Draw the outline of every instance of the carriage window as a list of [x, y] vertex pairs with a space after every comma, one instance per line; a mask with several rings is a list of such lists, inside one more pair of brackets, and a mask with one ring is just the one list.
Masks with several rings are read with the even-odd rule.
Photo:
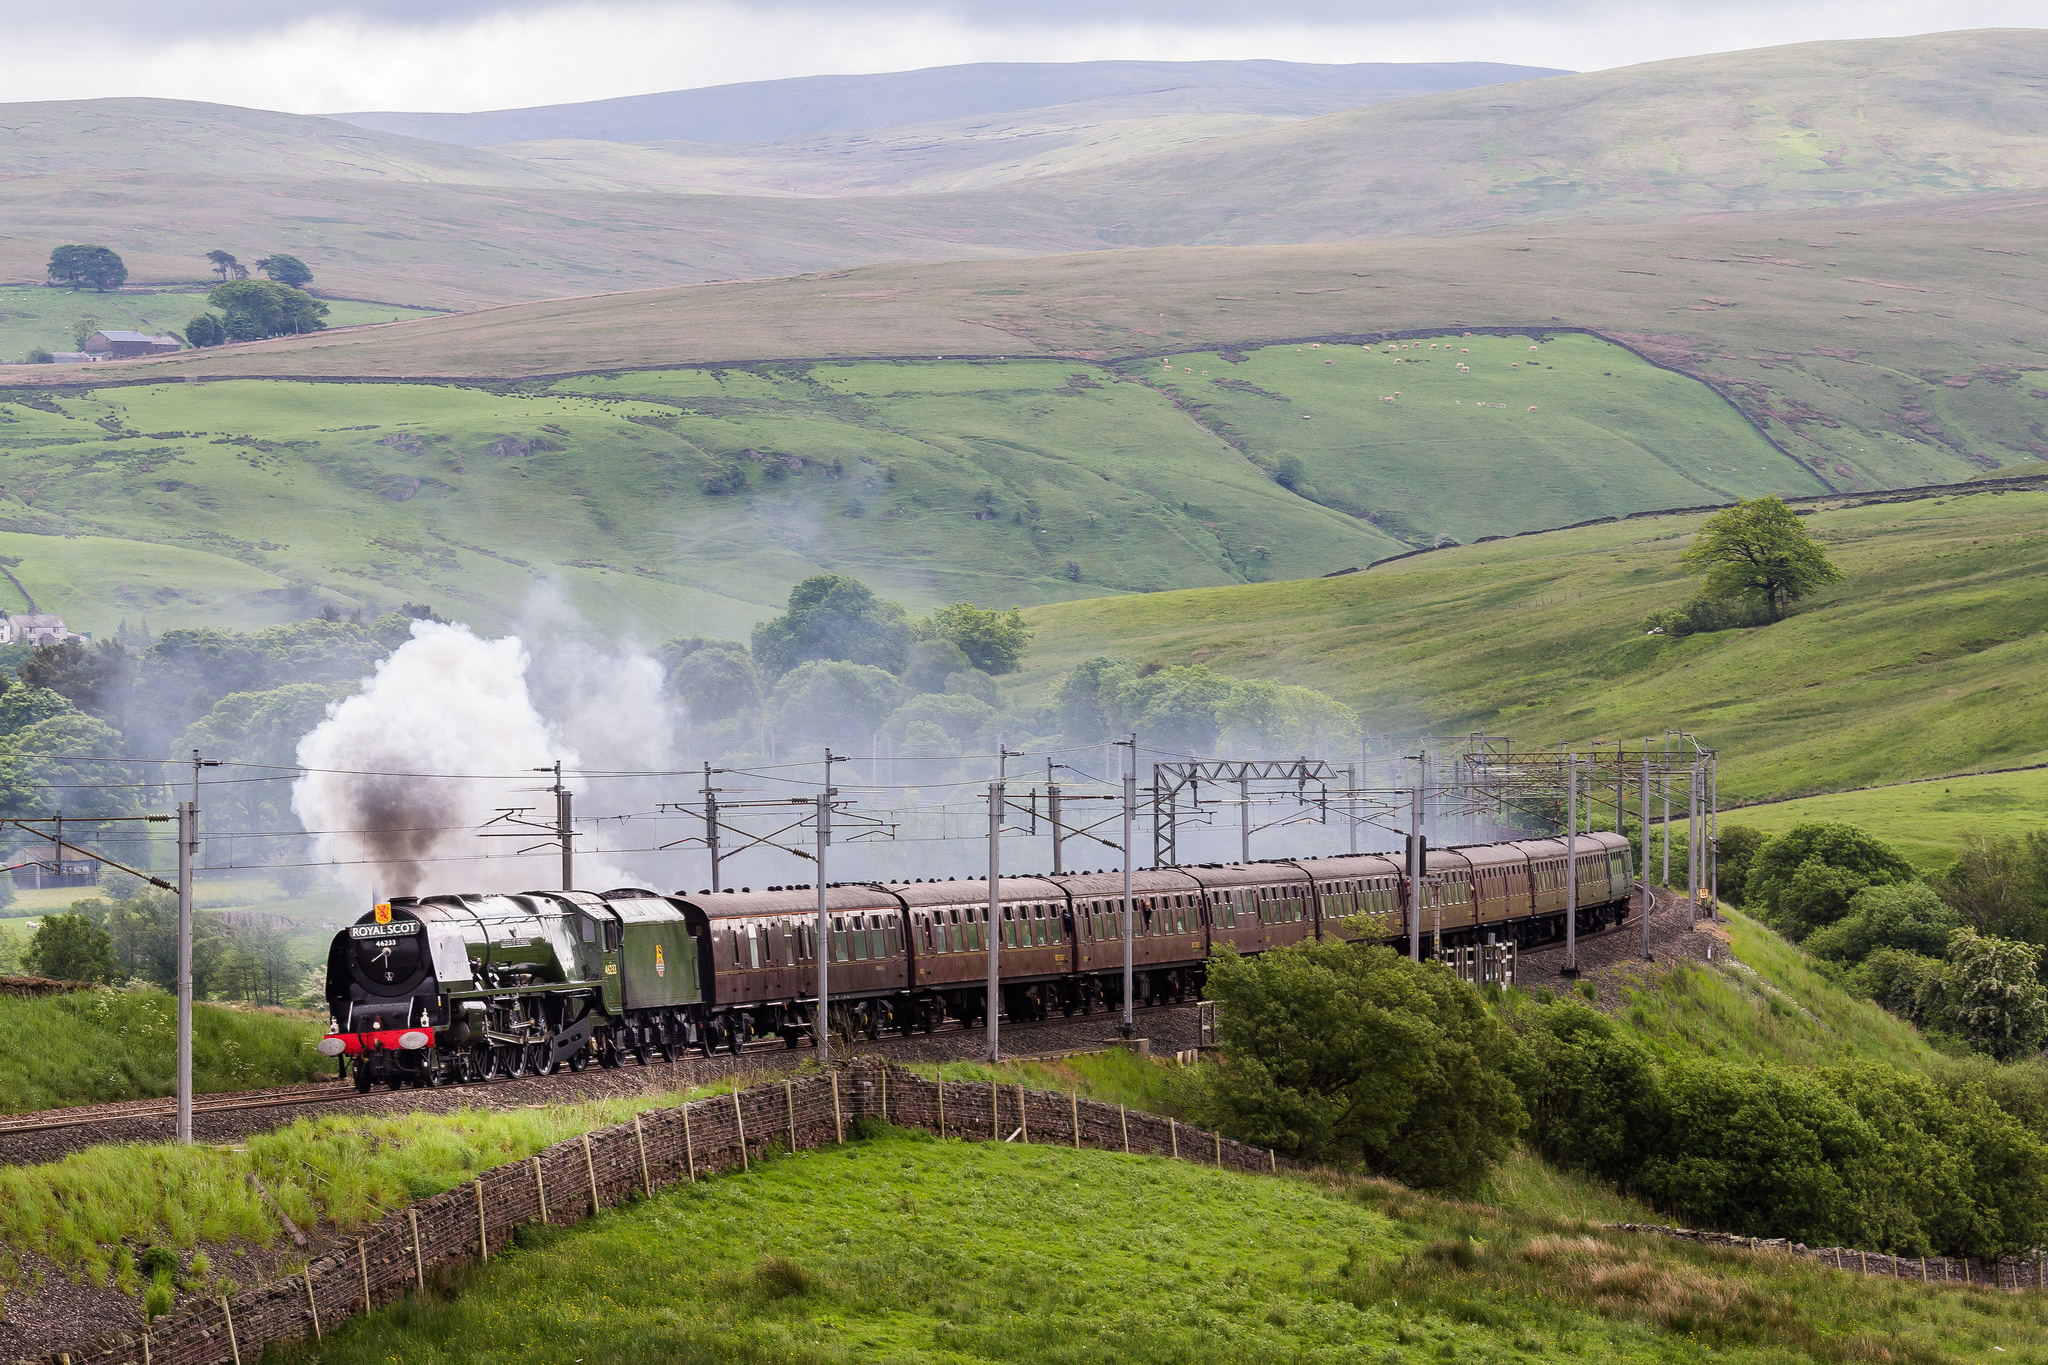
[[1049, 940], [1049, 927], [1045, 920], [1046, 908], [1043, 904], [1030, 907], [1032, 919], [1031, 924], [1032, 941], [1036, 945], [1045, 945]]
[[856, 915], [851, 917], [850, 938], [852, 958], [857, 961], [865, 960], [867, 956], [867, 934], [863, 916]]
[[892, 916], [885, 922], [884, 933], [885, 954], [892, 958], [900, 954], [901, 946], [900, 942], [901, 930], [899, 922]]
[[845, 917], [835, 915], [832, 919], [832, 932], [831, 957], [833, 961], [844, 962], [849, 960], [849, 951]]
[[582, 942], [591, 943], [596, 942], [596, 923], [592, 918], [587, 916], [580, 916]]

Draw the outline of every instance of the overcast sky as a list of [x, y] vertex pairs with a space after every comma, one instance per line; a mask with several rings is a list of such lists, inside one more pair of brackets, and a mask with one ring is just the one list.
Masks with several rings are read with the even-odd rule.
[[1670, 57], [1821, 39], [1903, 35], [1962, 28], [2042, 26], [2044, 0], [1596, 0], [1162, 0], [1116, 5], [1094, 0], [843, 0], [823, 4], [786, 0], [149, 0], [91, 0], [76, 6], [40, 0], [0, 0], [0, 101], [143, 95], [198, 99], [309, 113], [373, 109], [460, 111], [536, 105], [796, 75], [888, 71], [975, 61], [1063, 61], [1102, 58], [1190, 60], [1256, 57], [1316, 62], [1485, 60], [1590, 70]]

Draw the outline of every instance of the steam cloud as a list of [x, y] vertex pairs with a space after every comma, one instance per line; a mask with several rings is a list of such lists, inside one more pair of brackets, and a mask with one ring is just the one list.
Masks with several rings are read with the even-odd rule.
[[[496, 841], [497, 849], [486, 847], [473, 832], [504, 806], [535, 804], [535, 818], [552, 821], [552, 799], [508, 778], [559, 759], [568, 767], [580, 759], [536, 708], [528, 686], [529, 656], [519, 637], [481, 640], [468, 627], [421, 620], [412, 627], [412, 638], [378, 666], [362, 691], [332, 706], [327, 719], [301, 740], [296, 756], [307, 771], [293, 785], [293, 810], [313, 838], [316, 859], [333, 863], [332, 876], [357, 894], [415, 894], [429, 882], [444, 889], [507, 890], [554, 884], [543, 863], [509, 856], [523, 841]], [[587, 885], [618, 873], [583, 863], [577, 879]]]

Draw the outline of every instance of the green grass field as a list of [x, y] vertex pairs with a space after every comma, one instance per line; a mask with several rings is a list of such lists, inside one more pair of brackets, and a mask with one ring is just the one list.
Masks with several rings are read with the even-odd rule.
[[1954, 862], [1965, 835], [2019, 836], [2048, 825], [2048, 769], [1936, 778], [1901, 785], [1846, 791], [1724, 811], [1723, 823], [1748, 825], [1776, 834], [1799, 822], [1815, 820], [1841, 821], [1861, 826], [1897, 849], [1924, 874], [1936, 872]]
[[1358, 707], [1371, 734], [1459, 734], [1482, 727], [1534, 744], [1659, 735], [1667, 724], [1693, 730], [1722, 752], [1721, 799], [1734, 802], [1862, 787], [1922, 776], [2019, 765], [2047, 758], [2048, 556], [2036, 531], [2048, 493], [2022, 490], [1823, 510], [1808, 521], [1847, 577], [1776, 626], [1674, 639], [1643, 634], [1644, 617], [1697, 591], [1679, 563], [1700, 515], [1635, 520], [1438, 552], [1340, 578], [1049, 605], [1027, 613], [1038, 635], [1021, 687], [1045, 687], [1070, 664], [1097, 653], [1171, 664], [1203, 662], [1224, 672], [1318, 686]]
[[1825, 491], [1809, 469], [1784, 457], [1747, 426], [1728, 422], [1728, 405], [1703, 385], [1641, 364], [1611, 345], [1580, 334], [1548, 338], [1448, 333], [1367, 348], [1354, 345], [1271, 347], [1247, 355], [1204, 353], [1126, 364], [1123, 371], [1167, 390], [1206, 425], [1253, 452], [1269, 469], [1291, 456], [1300, 463], [1302, 496], [1433, 539], [1439, 533], [1463, 541], [1656, 507], [1697, 505], [1772, 492], [1785, 495]]
[[1553, 1209], [1581, 1202], [1543, 1182], [1520, 1182], [1541, 1214], [1420, 1198], [1381, 1183], [1242, 1176], [1156, 1159], [1043, 1147], [973, 1145], [897, 1134], [755, 1165], [750, 1173], [682, 1186], [569, 1231], [523, 1233], [513, 1251], [448, 1277], [441, 1292], [356, 1320], [285, 1358], [334, 1362], [560, 1361], [597, 1349], [606, 1361], [1380, 1361], [1913, 1359], [1939, 1365], [2001, 1350], [2013, 1361], [2040, 1360], [2047, 1314], [2037, 1296], [1943, 1293], [1916, 1285], [1865, 1282], [1779, 1260], [1597, 1232]]
[[[96, 329], [135, 330], [154, 335], [171, 330], [181, 335], [189, 319], [206, 309], [206, 288], [125, 289], [102, 294], [91, 290], [74, 291], [36, 286], [0, 286], [0, 363], [22, 362], [30, 348], [39, 346], [52, 352], [76, 350], [73, 326], [78, 319], [92, 318]], [[329, 328], [362, 326], [429, 316], [431, 310], [334, 298], [327, 301]]]
[[[1311, 445], [1295, 427], [1220, 408], [1189, 415], [1183, 397], [1087, 363], [1048, 361], [799, 364], [582, 377], [524, 386], [246, 382], [104, 388], [0, 404], [0, 550], [37, 604], [88, 630], [304, 616], [323, 600], [383, 607], [415, 599], [485, 627], [506, 624], [546, 585], [555, 585], [598, 626], [647, 634], [740, 634], [779, 605], [792, 581], [821, 568], [854, 573], [917, 607], [964, 597], [988, 605], [1314, 576], [1374, 560], [1445, 530], [1462, 538], [1757, 490], [1807, 491], [1817, 486], [1705, 388], [1649, 366], [1620, 348], [1577, 336], [1548, 343], [1553, 368], [1529, 377], [1543, 427], [1515, 433], [1496, 411], [1425, 441], [1427, 397], [1391, 421], [1350, 354], [1343, 377], [1280, 347], [1234, 367], [1290, 389], [1322, 414]], [[1431, 469], [1484, 473], [1501, 459], [1521, 464], [1546, 495], [1470, 497]], [[1314, 471], [1314, 499], [1281, 486], [1272, 473], [1297, 448]], [[723, 470], [739, 470], [744, 488], [712, 495], [703, 482]], [[1764, 467], [1725, 475], [1709, 467], [1723, 450]], [[1376, 513], [1407, 541], [1354, 514], [1369, 481]], [[1203, 394], [1270, 406], [1275, 401], [1211, 386]], [[1615, 399], [1620, 386], [1655, 403]]]

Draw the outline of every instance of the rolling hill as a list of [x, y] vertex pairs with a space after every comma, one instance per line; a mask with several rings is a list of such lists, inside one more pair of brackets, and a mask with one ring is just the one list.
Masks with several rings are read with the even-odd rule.
[[[1941, 483], [2048, 455], [2042, 236], [2048, 229], [2048, 195], [1990, 195], [1854, 211], [1719, 216], [1671, 223], [1521, 230], [1341, 245], [1094, 253], [1041, 259], [888, 266], [794, 278], [551, 301], [373, 329], [322, 334], [99, 369], [95, 382], [174, 376], [507, 377], [807, 358], [961, 355], [1056, 356], [1110, 362], [1284, 342], [1534, 327], [1587, 328], [1717, 389], [1774, 443], [1839, 488]], [[77, 382], [77, 375], [15, 369], [10, 382]]]
[[[737, 635], [777, 608], [793, 581], [822, 567], [853, 572], [917, 607], [964, 597], [988, 605], [1321, 575], [1436, 540], [1515, 532], [1596, 515], [1821, 487], [1808, 470], [1777, 453], [1712, 392], [1605, 342], [1578, 336], [1460, 339], [1478, 369], [1468, 376], [1353, 348], [1280, 347], [1174, 373], [1054, 359], [805, 362], [598, 374], [523, 385], [250, 381], [0, 392], [0, 549], [36, 600], [93, 630], [147, 615], [153, 625], [302, 615], [323, 600], [377, 607], [424, 599], [486, 627], [504, 624], [549, 583], [610, 629]], [[1400, 405], [1377, 399], [1386, 371], [1410, 386]], [[1520, 480], [1476, 492], [1510, 463]]]
[[1066, 63], [978, 63], [904, 72], [808, 77], [745, 83], [560, 105], [471, 113], [358, 112], [332, 116], [364, 128], [475, 147], [542, 141], [769, 143], [839, 133], [971, 119], [1087, 104], [1151, 116], [1163, 113], [1242, 113], [1289, 119], [1414, 95], [1563, 74], [1553, 69], [1485, 63], [1359, 63], [1339, 65], [1249, 60], [1245, 61], [1090, 61]]
[[[373, 133], [334, 121], [224, 113], [223, 144], [252, 146], [249, 121], [287, 120], [287, 153], [252, 171], [188, 173], [157, 168], [150, 136], [101, 137], [101, 105], [36, 106], [33, 134], [17, 131], [15, 160], [32, 169], [82, 148], [88, 168], [0, 180], [0, 278], [35, 280], [54, 242], [96, 239], [134, 257], [137, 280], [187, 279], [205, 249], [260, 239], [304, 254], [339, 293], [404, 303], [457, 306], [845, 267], [885, 260], [937, 260], [1153, 245], [1251, 245], [1372, 239], [1497, 225], [1659, 220], [1680, 216], [1932, 200], [1967, 203], [1990, 192], [2048, 185], [2036, 73], [2048, 59], [2048, 33], [2027, 30], [1807, 45], [1421, 95], [1077, 169], [1067, 154], [1049, 157], [1050, 172], [952, 193], [890, 193], [890, 178], [916, 180], [961, 151], [957, 141], [934, 162], [911, 155], [854, 178], [863, 192], [816, 196], [771, 189], [788, 152], [768, 150], [756, 171], [727, 165], [718, 175], [749, 193], [712, 196], [607, 188], [602, 162], [584, 170], [543, 148], [538, 161]], [[178, 139], [200, 145], [208, 105], [131, 115], [199, 120]], [[1156, 123], [1130, 135], [1125, 151], [1152, 151], [1162, 137]], [[972, 155], [933, 183], [981, 174]], [[654, 173], [636, 161], [625, 183], [644, 186]]]
[[1202, 662], [1227, 673], [1318, 686], [1358, 707], [1373, 734], [1461, 733], [1478, 728], [1542, 743], [1656, 735], [1667, 725], [1689, 729], [1722, 751], [1721, 798], [1726, 805], [2048, 760], [2048, 554], [2037, 531], [2048, 497], [2038, 480], [2030, 490], [1953, 492], [1908, 502], [1823, 501], [1809, 523], [1847, 578], [1778, 625], [1674, 639], [1643, 634], [1642, 619], [1697, 590], [1678, 564], [1700, 515], [1640, 518], [1437, 552], [1344, 577], [1047, 605], [1027, 612], [1037, 638], [1021, 687], [1047, 686], [1061, 670], [1095, 653], [1170, 664]]

